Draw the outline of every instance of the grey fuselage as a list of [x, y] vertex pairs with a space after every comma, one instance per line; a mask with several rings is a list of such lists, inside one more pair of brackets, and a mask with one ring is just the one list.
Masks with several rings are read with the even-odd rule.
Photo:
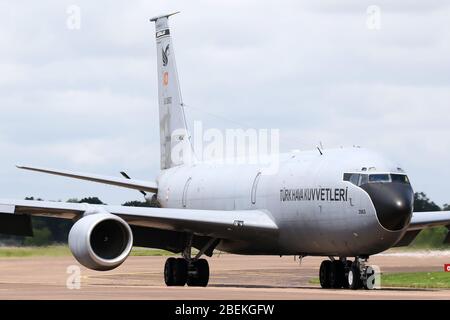
[[344, 181], [344, 173], [354, 173], [371, 174], [388, 173], [405, 174], [398, 166], [376, 153], [363, 148], [337, 149], [325, 150], [322, 155], [317, 151], [296, 152], [279, 155], [279, 168], [275, 174], [263, 174], [260, 165], [249, 165], [200, 164], [175, 167], [162, 171], [158, 179], [158, 200], [162, 207], [175, 208], [230, 210], [262, 209], [268, 211], [280, 230], [276, 235], [263, 233], [250, 242], [241, 242], [226, 240], [220, 242], [218, 249], [228, 252], [242, 254], [299, 255], [354, 256], [370, 255], [381, 252], [395, 245], [405, 233], [412, 214], [413, 191], [410, 185], [400, 185], [396, 183], [377, 183], [358, 186], [348, 181]]

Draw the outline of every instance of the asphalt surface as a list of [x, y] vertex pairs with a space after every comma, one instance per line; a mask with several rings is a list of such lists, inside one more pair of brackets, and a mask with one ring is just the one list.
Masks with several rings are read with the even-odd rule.
[[[309, 283], [310, 279], [317, 277], [320, 263], [324, 258], [307, 257], [300, 262], [292, 257], [242, 256], [223, 254], [209, 258], [211, 272], [210, 283], [207, 288], [177, 287], [166, 288], [163, 279], [163, 267], [167, 257], [129, 257], [123, 265], [113, 271], [97, 272], [80, 267], [80, 289], [67, 287], [76, 287], [77, 263], [72, 257], [0, 258], [0, 299], [170, 299], [217, 299], [221, 300], [236, 299], [414, 299], [450, 299], [450, 290], [432, 289], [382, 288], [378, 290], [325, 290]], [[450, 263], [450, 252], [436, 254], [387, 254], [371, 257], [370, 264], [379, 266], [382, 272], [444, 271], [444, 263]]]

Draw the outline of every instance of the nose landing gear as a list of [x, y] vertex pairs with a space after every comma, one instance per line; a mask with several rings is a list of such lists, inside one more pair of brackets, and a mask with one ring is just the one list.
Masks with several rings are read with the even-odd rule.
[[349, 288], [354, 290], [363, 288], [368, 289], [373, 289], [376, 287], [377, 277], [376, 271], [373, 267], [365, 265], [368, 259], [367, 257], [356, 257], [354, 263], [345, 258], [326, 260], [321, 263], [319, 274], [320, 283], [322, 288], [332, 288], [336, 289], [345, 288]]

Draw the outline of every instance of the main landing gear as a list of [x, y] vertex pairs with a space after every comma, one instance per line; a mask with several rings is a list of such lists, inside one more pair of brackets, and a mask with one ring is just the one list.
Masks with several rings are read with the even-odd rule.
[[164, 269], [164, 279], [167, 286], [183, 286], [186, 284], [190, 286], [206, 287], [208, 283], [209, 279], [209, 265], [206, 259], [193, 260], [189, 261], [184, 258], [175, 258], [171, 257], [166, 261]]
[[209, 280], [209, 265], [207, 259], [199, 259], [210, 247], [216, 243], [216, 239], [211, 239], [199, 252], [195, 257], [191, 258], [192, 240], [190, 240], [185, 250], [183, 251], [182, 258], [168, 258], [165, 264], [164, 271], [164, 279], [167, 286], [182, 286], [186, 285], [194, 287], [207, 287]]
[[356, 257], [354, 263], [344, 258], [337, 260], [330, 257], [331, 260], [326, 260], [321, 263], [319, 275], [320, 284], [322, 288], [333, 288], [338, 289], [342, 288], [359, 289], [363, 288], [368, 289], [373, 289], [376, 284], [376, 276], [375, 269], [370, 266], [366, 266], [367, 257]]

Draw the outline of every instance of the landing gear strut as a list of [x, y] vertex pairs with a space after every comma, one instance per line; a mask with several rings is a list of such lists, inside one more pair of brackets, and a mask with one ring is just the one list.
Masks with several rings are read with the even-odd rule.
[[182, 286], [186, 285], [196, 287], [206, 287], [209, 281], [209, 265], [207, 259], [200, 259], [201, 256], [212, 246], [217, 243], [217, 239], [213, 239], [204, 246], [195, 257], [191, 257], [192, 243], [192, 236], [183, 252], [183, 258], [168, 258], [165, 264], [164, 271], [164, 279], [167, 286]]
[[366, 265], [368, 257], [356, 257], [354, 263], [345, 258], [326, 260], [321, 263], [319, 274], [320, 283], [322, 288], [333, 288], [337, 289], [342, 288], [359, 289], [363, 288], [370, 289], [374, 289], [376, 277], [375, 269]]

